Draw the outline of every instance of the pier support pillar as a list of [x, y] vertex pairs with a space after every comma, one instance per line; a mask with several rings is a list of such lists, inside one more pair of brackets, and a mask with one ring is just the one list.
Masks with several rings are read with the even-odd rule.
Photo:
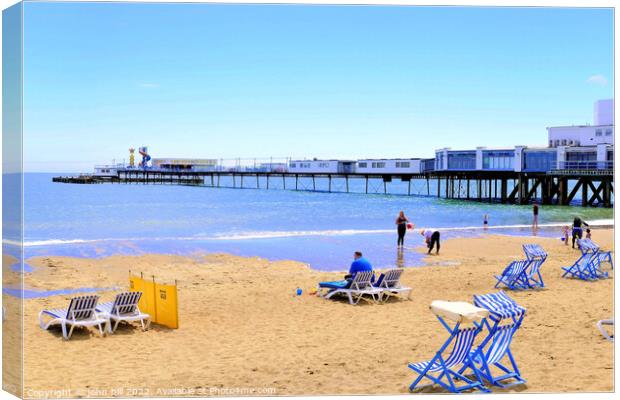
[[585, 180], [587, 179], [583, 177], [581, 178], [582, 182], [582, 207], [587, 207], [588, 203], [588, 182]]
[[603, 202], [605, 207], [610, 207], [611, 205], [611, 201], [610, 188], [611, 184], [609, 180], [605, 179], [602, 183], [603, 187]]

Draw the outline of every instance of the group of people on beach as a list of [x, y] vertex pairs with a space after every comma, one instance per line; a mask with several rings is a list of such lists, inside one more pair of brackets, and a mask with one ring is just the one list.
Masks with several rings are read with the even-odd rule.
[[[578, 239], [582, 239], [583, 235], [584, 227], [586, 232], [585, 236], [587, 239], [591, 239], [591, 231], [589, 228], [589, 224], [581, 219], [578, 215], [573, 219], [572, 230], [568, 225], [562, 226], [562, 239], [566, 245], [568, 245], [569, 239], [569, 232], [571, 233], [572, 239], [572, 248], [575, 248], [575, 244]], [[539, 205], [534, 201], [532, 209], [533, 215], [533, 220], [532, 227], [535, 232], [538, 228]], [[485, 226], [487, 222], [485, 214]]]
[[[415, 226], [405, 215], [404, 211], [400, 211], [395, 221], [397, 228], [397, 245], [400, 251], [404, 246], [404, 242], [405, 236], [408, 230], [413, 230]], [[353, 278], [357, 272], [366, 271], [372, 271], [372, 264], [365, 258], [364, 258], [361, 251], [354, 252], [354, 258], [349, 271], [345, 278], [349, 280]], [[440, 246], [440, 232], [432, 229], [421, 229], [420, 233], [424, 238], [428, 250], [427, 254], [431, 254], [432, 250], [436, 247], [436, 254], [439, 254]], [[587, 223], [578, 216], [574, 218], [572, 226], [572, 247], [575, 248], [576, 239], [583, 239], [583, 228], [586, 227], [586, 238], [591, 238], [591, 232]], [[534, 232], [538, 227], [539, 205], [535, 202], [532, 208], [533, 217], [532, 226]], [[563, 235], [562, 239], [568, 246], [570, 229], [568, 225], [562, 228]], [[489, 227], [489, 215], [484, 213], [483, 220], [483, 226], [485, 230]]]
[[[404, 247], [404, 241], [405, 235], [408, 229], [414, 230], [415, 225], [405, 216], [404, 211], [400, 211], [395, 223], [397, 226], [397, 233], [398, 237], [397, 242], [397, 246], [400, 248]], [[436, 247], [436, 254], [439, 254], [440, 246], [440, 232], [436, 230], [428, 229], [421, 229], [420, 233], [424, 238], [426, 245], [428, 248], [428, 254], [431, 254], [432, 250]]]

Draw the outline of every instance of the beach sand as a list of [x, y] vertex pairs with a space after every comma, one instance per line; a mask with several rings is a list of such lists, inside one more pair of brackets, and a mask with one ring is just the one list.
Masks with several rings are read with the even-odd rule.
[[[405, 394], [415, 375], [406, 364], [430, 359], [448, 335], [428, 307], [432, 300], [472, 301], [472, 295], [494, 292], [495, 278], [511, 260], [522, 258], [521, 243], [540, 243], [550, 255], [542, 270], [547, 289], [508, 293], [528, 311], [521, 328], [513, 340], [512, 349], [527, 384], [505, 389], [491, 388], [495, 392], [593, 392], [613, 390], [613, 345], [600, 335], [595, 322], [613, 317], [613, 278], [590, 283], [561, 277], [561, 266], [573, 264], [579, 253], [555, 238], [489, 235], [481, 238], [459, 238], [443, 241], [441, 256], [427, 256], [428, 267], [407, 268], [401, 281], [413, 289], [411, 301], [394, 299], [380, 305], [361, 303], [354, 307], [343, 301], [327, 300], [308, 294], [318, 281], [341, 279], [341, 274], [313, 271], [303, 264], [291, 261], [270, 262], [264, 259], [215, 254], [186, 257], [163, 255], [117, 256], [95, 259], [60, 257], [37, 257], [27, 261], [36, 271], [24, 275], [26, 288], [45, 289], [116, 286], [127, 289], [129, 269], [166, 283], [178, 280], [180, 329], [173, 330], [157, 326], [146, 332], [134, 327], [121, 326], [116, 334], [101, 338], [93, 331], [78, 330], [69, 342], [63, 341], [58, 330], [42, 331], [36, 318], [40, 309], [66, 307], [70, 296], [55, 296], [24, 301], [25, 397], [38, 397], [43, 391], [70, 389], [69, 396], [129, 396], [204, 395]], [[613, 249], [613, 230], [594, 230], [595, 241], [605, 249]], [[8, 319], [3, 326], [16, 323], [18, 300], [5, 295]], [[115, 292], [101, 292], [102, 301], [112, 300]], [[297, 286], [304, 288], [303, 296], [293, 296]], [[14, 378], [5, 370], [5, 380]], [[344, 270], [349, 260], [343, 260]]]

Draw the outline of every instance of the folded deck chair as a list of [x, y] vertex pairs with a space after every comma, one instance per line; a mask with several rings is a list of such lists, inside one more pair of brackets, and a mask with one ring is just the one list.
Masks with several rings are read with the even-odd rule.
[[400, 280], [401, 276], [404, 271], [403, 269], [393, 269], [382, 273], [375, 283], [372, 285], [382, 290], [379, 300], [382, 301], [384, 294], [386, 299], [392, 296], [397, 295], [403, 293], [407, 293], [407, 299], [410, 299], [412, 289], [401, 285]]
[[526, 274], [526, 269], [531, 263], [527, 260], [512, 261], [504, 270], [501, 276], [495, 276], [498, 282], [496, 283], [495, 288], [496, 288], [501, 284], [503, 284], [510, 289], [525, 289], [529, 288], [527, 275]]
[[610, 334], [604, 327], [604, 325], [609, 325], [614, 326], [614, 319], [608, 319], [606, 320], [602, 320], [598, 321], [597, 326], [601, 333], [606, 339], [610, 341], [614, 341], [614, 334]]
[[522, 246], [527, 259], [529, 260], [536, 259], [540, 259], [545, 260], [549, 256], [548, 255], [544, 249], [538, 244], [525, 244]]
[[530, 263], [526, 269], [526, 276], [530, 287], [535, 287], [544, 288], [544, 282], [542, 278], [541, 271], [542, 264], [546, 261], [548, 255], [544, 249], [538, 244], [524, 244], [523, 249], [527, 259]]
[[[490, 314], [489, 318], [483, 321], [484, 325], [487, 329], [487, 335], [476, 349], [471, 353], [471, 359], [483, 378], [494, 386], [507, 387], [526, 382], [522, 377], [511, 351], [510, 346], [514, 335], [520, 326], [526, 311], [503, 292], [482, 295], [474, 295], [474, 305], [489, 310]], [[495, 369], [499, 373], [494, 373]]]
[[[84, 327], [97, 326], [102, 337], [104, 333], [104, 327], [110, 320], [101, 316], [96, 311], [96, 307], [99, 296], [95, 295], [89, 296], [81, 296], [72, 298], [67, 309], [62, 309], [42, 310], [39, 314], [39, 319], [40, 327], [45, 330], [54, 325], [61, 325], [64, 340], [69, 340], [75, 327]], [[51, 320], [44, 322], [44, 317], [51, 317]], [[67, 326], [71, 327], [67, 333]]]
[[[408, 367], [419, 375], [409, 387], [410, 391], [421, 388], [419, 384], [423, 378], [430, 380], [433, 384], [437, 384], [453, 393], [458, 393], [471, 389], [489, 392], [482, 382], [482, 378], [479, 372], [474, 366], [470, 358], [471, 350], [475, 339], [482, 327], [480, 321], [488, 316], [488, 311], [463, 302], [440, 302], [434, 301], [431, 305], [431, 309], [445, 328], [450, 333], [449, 337], [430, 361], [415, 363], [409, 363]], [[475, 378], [466, 376], [462, 373], [468, 368], [472, 371]], [[449, 326], [445, 319], [449, 319], [456, 323], [453, 328]], [[444, 357], [444, 353], [452, 344], [452, 349], [449, 355]], [[470, 311], [461, 313], [458, 309], [464, 307]], [[462, 386], [457, 386], [457, 382], [464, 382]], [[456, 304], [456, 309], [449, 309]]]
[[[362, 299], [364, 295], [370, 295], [374, 301], [377, 301], [381, 295], [382, 289], [378, 288], [372, 286], [371, 281], [374, 275], [374, 271], [362, 271], [357, 273], [356, 273], [352, 280], [346, 280], [330, 282], [320, 282], [317, 289], [317, 293], [319, 297], [325, 297], [327, 300], [337, 294], [347, 295], [350, 304], [355, 305]], [[327, 293], [322, 292], [327, 288]]]
[[[131, 322], [136, 321], [140, 321], [143, 330], [147, 330], [149, 328], [151, 319], [150, 315], [140, 312], [138, 305], [142, 292], [125, 292], [117, 294], [114, 301], [100, 304], [96, 308], [97, 312], [99, 312], [101, 316], [109, 318], [108, 331], [112, 334], [116, 329], [121, 321]], [[115, 324], [112, 326], [112, 321]]]

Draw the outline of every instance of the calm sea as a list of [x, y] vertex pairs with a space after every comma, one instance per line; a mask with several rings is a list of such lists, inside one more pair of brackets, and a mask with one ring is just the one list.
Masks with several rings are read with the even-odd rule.
[[[346, 270], [350, 263], [353, 251], [360, 249], [377, 268], [397, 265], [412, 266], [421, 265], [420, 256], [414, 249], [423, 244], [418, 231], [408, 233], [405, 240], [405, 251], [397, 252], [395, 218], [402, 209], [418, 228], [437, 228], [444, 238], [482, 234], [483, 214], [489, 214], [491, 232], [515, 235], [531, 235], [531, 229], [526, 228], [531, 222], [531, 206], [516, 206], [435, 199], [431, 197], [375, 194], [371, 195], [280, 190], [228, 189], [183, 186], [127, 184], [80, 185], [52, 183], [52, 174], [29, 173], [24, 176], [24, 233], [25, 259], [39, 255], [67, 255], [85, 257], [100, 257], [115, 254], [133, 254], [156, 253], [196, 255], [212, 252], [223, 252], [247, 256], [261, 256], [272, 260], [291, 259], [308, 263], [312, 268], [324, 270]], [[612, 210], [575, 207], [541, 207], [540, 224], [568, 224], [576, 214], [589, 221], [612, 219]], [[393, 181], [388, 185], [391, 193], [407, 193], [407, 183]], [[538, 235], [560, 237], [560, 228], [556, 226], [540, 230]], [[412, 193], [426, 194], [427, 188], [425, 183], [412, 186]], [[382, 182], [371, 182], [370, 192], [383, 191]], [[364, 191], [363, 182], [351, 182], [351, 190]], [[312, 188], [312, 181], [303, 181], [299, 189]], [[331, 189], [343, 191], [343, 182], [336, 182]], [[269, 183], [272, 189], [282, 186], [282, 182], [275, 180]], [[318, 189], [327, 188], [327, 182], [317, 181]], [[295, 187], [293, 182], [287, 182], [287, 187]]]

